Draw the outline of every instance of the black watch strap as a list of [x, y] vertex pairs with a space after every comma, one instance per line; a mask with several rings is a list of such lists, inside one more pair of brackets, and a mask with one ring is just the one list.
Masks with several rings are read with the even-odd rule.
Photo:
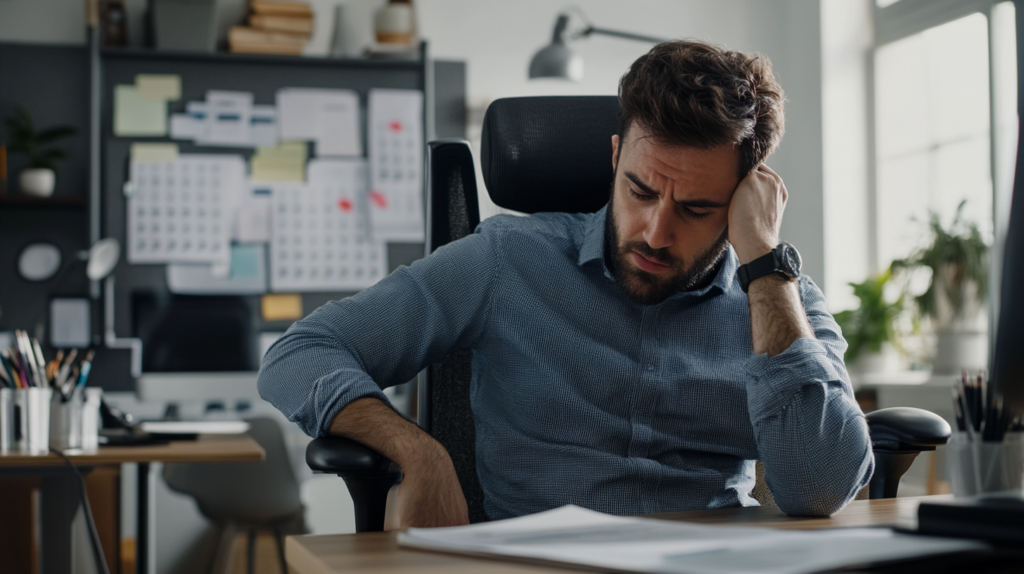
[[746, 293], [751, 282], [764, 276], [776, 273], [789, 280], [797, 278], [800, 273], [800, 265], [799, 256], [791, 245], [784, 242], [770, 252], [744, 265], [739, 266], [737, 274], [742, 290]]

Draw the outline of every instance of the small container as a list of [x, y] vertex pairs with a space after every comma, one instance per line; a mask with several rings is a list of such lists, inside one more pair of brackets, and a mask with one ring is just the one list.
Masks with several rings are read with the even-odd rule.
[[55, 395], [50, 407], [49, 443], [50, 447], [61, 451], [82, 449], [82, 422], [84, 398], [84, 389], [76, 387], [71, 393], [67, 400], [62, 400], [60, 395]]
[[965, 433], [955, 433], [946, 446], [947, 472], [953, 494], [957, 497], [965, 497], [983, 493], [1015, 490], [1020, 492], [1024, 487], [1024, 443], [1021, 433], [1007, 433], [1002, 442], [983, 442], [979, 440], [971, 441]]
[[45, 455], [49, 453], [49, 434], [51, 389], [45, 388], [30, 388], [15, 390], [15, 417], [17, 444], [17, 450], [23, 453], [33, 455]]
[[84, 388], [84, 402], [81, 419], [81, 449], [86, 452], [95, 452], [98, 448], [98, 444], [100, 421], [100, 405], [102, 398], [102, 388]]
[[14, 390], [5, 388], [0, 390], [0, 454], [5, 454], [11, 452], [16, 448], [15, 429]]

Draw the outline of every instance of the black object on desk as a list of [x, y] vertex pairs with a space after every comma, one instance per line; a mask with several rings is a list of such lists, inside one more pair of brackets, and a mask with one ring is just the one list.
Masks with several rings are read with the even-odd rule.
[[981, 539], [1001, 545], [1019, 545], [1024, 543], [1024, 497], [1020, 491], [992, 493], [942, 502], [923, 502], [918, 509], [918, 534]]

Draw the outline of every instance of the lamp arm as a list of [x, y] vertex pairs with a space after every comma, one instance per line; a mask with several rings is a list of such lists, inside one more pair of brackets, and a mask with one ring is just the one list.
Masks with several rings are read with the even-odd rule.
[[597, 34], [645, 42], [660, 43], [668, 41], [668, 39], [649, 36], [627, 32], [595, 27], [589, 26], [578, 34], [581, 37], [586, 37], [592, 34]]

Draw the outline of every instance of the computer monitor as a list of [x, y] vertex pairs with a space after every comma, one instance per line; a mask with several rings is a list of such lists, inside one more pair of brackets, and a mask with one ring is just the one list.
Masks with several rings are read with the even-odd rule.
[[1019, 146], [1011, 212], [1004, 253], [999, 314], [994, 356], [991, 372], [992, 383], [1004, 399], [1007, 410], [1015, 417], [1024, 416], [1024, 188], [1024, 167]]

